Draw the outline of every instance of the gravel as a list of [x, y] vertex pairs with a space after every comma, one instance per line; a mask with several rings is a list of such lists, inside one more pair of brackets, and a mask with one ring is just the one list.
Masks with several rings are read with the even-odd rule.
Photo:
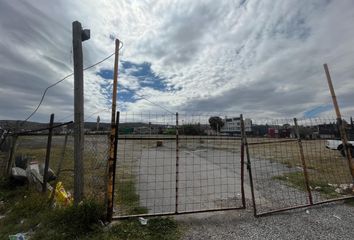
[[230, 239], [354, 239], [354, 208], [342, 202], [337, 202], [313, 207], [305, 209], [299, 209], [263, 217], [254, 218], [251, 206], [245, 210], [211, 213], [206, 213], [195, 215], [191, 215], [177, 216], [176, 218], [184, 228], [184, 236], [182, 239], [191, 239], [195, 240], [202, 239], [221, 239], [225, 240]]

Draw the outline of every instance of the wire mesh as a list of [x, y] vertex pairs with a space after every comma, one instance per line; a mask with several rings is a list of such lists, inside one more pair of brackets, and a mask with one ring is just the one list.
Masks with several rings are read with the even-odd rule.
[[[43, 176], [46, 156], [47, 143], [48, 139], [48, 133], [44, 132], [32, 132], [31, 134], [27, 134], [18, 136], [17, 142], [14, 155], [14, 166], [29, 170], [30, 169], [36, 169], [39, 174]], [[57, 180], [63, 183], [64, 189], [71, 190], [73, 186], [73, 182], [70, 177], [66, 177], [68, 173], [73, 174], [71, 164], [72, 160], [71, 155], [69, 151], [65, 151], [63, 156], [64, 142], [64, 135], [56, 135], [60, 133], [56, 133], [52, 138], [51, 150], [50, 151], [49, 168], [52, 173], [57, 177], [59, 164], [62, 166], [61, 172]], [[55, 178], [49, 178], [48, 182], [53, 188], [53, 185]]]
[[161, 114], [147, 114], [121, 113], [120, 118], [117, 165], [115, 188], [115, 216], [154, 214], [166, 214], [223, 209], [243, 207], [241, 191], [240, 162], [240, 148], [241, 142], [239, 137], [229, 136], [217, 136], [215, 132], [212, 136], [208, 120], [210, 116], [204, 116]]
[[[347, 160], [341, 156], [340, 151], [326, 148], [328, 144], [328, 139], [339, 139], [339, 132], [334, 119], [323, 119], [301, 119], [297, 121], [299, 127], [296, 127], [293, 119], [271, 120], [253, 120], [252, 128], [252, 132], [247, 133], [249, 158], [253, 183], [255, 210], [256, 215], [260, 215], [275, 211], [310, 205], [326, 201], [329, 199], [339, 199], [352, 192], [350, 186], [351, 178]], [[341, 191], [340, 187], [346, 188]], [[297, 133], [299, 133], [299, 140]]]
[[85, 135], [84, 158], [84, 169], [85, 197], [93, 198], [97, 201], [103, 204], [105, 203], [105, 199], [107, 179], [107, 168], [109, 153], [109, 137], [108, 132], [90, 133], [92, 134], [86, 133]]
[[9, 131], [10, 130], [0, 128], [0, 176], [4, 176], [8, 173], [6, 173], [7, 169], [7, 165], [10, 152], [12, 143], [14, 139], [8, 135]]
[[158, 213], [174, 211], [175, 199], [174, 195], [175, 189], [175, 157], [176, 155], [174, 133], [175, 135], [175, 119], [173, 115], [161, 115], [120, 113], [120, 120], [118, 140], [117, 162], [115, 188], [115, 215], [124, 215], [145, 214], [149, 212]]
[[[305, 119], [299, 120], [299, 125], [312, 130], [315, 139], [312, 139], [306, 136], [303, 136], [302, 143], [304, 150], [308, 170], [310, 187], [315, 203], [331, 199], [341, 198], [352, 194], [352, 179], [348, 162], [344, 152], [342, 151], [340, 136], [335, 118], [315, 118], [313, 119]], [[347, 133], [350, 133], [351, 128], [348, 124]], [[328, 143], [329, 141], [333, 142], [331, 147]]]
[[[102, 133], [98, 134], [85, 134], [84, 157], [84, 185], [85, 197], [97, 200], [99, 203], [104, 204], [106, 187], [106, 175], [109, 142], [108, 141], [108, 134]], [[72, 129], [72, 125], [54, 129], [50, 154], [49, 167], [57, 177], [56, 181], [61, 182], [65, 190], [72, 195], [74, 190], [74, 139]], [[39, 175], [43, 175], [43, 170], [45, 161], [48, 136], [48, 130], [42, 131], [35, 131], [25, 134], [20, 134], [17, 139], [14, 156], [14, 166], [19, 166], [24, 169], [31, 165], [38, 165]], [[53, 187], [55, 183], [54, 178], [48, 183]]]
[[242, 195], [241, 188], [242, 184], [241, 177], [241, 144], [240, 131], [225, 133], [222, 127], [216, 129], [219, 133], [212, 131], [209, 122], [210, 115], [179, 115], [179, 122], [181, 123], [179, 141], [179, 173], [178, 210], [182, 212], [195, 211], [199, 211], [212, 209], [242, 208]]

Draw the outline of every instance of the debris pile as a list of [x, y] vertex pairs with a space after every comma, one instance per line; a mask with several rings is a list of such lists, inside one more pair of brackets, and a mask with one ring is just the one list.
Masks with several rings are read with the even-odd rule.
[[334, 188], [335, 188], [335, 192], [339, 193], [340, 194], [354, 194], [354, 185], [352, 184], [334, 184], [328, 183], [328, 185]]

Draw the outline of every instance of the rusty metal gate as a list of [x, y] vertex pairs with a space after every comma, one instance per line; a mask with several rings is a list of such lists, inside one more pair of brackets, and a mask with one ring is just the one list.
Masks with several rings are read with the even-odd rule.
[[210, 115], [171, 115], [135, 114], [121, 113], [120, 118], [117, 151], [116, 173], [114, 191], [114, 208], [113, 219], [117, 219], [138, 216], [149, 216], [168, 215], [239, 209], [245, 208], [244, 179], [244, 146], [239, 135], [235, 136], [220, 136], [210, 129], [208, 119]]
[[[354, 198], [353, 191], [353, 176], [351, 176], [350, 165], [351, 159], [341, 156], [340, 151], [326, 148], [326, 140], [320, 137], [333, 137], [329, 134], [339, 134], [338, 128], [335, 123], [337, 119], [325, 119], [315, 119], [264, 121], [255, 122], [256, 127], [267, 126], [266, 136], [257, 136], [248, 134], [247, 139], [245, 137], [247, 158], [247, 165], [250, 178], [251, 193], [255, 216], [261, 216], [273, 213], [335, 201]], [[319, 135], [322, 131], [323, 135]]]

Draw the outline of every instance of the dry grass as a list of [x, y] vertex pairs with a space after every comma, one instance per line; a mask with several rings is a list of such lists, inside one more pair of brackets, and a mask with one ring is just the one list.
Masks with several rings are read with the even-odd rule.
[[[107, 152], [107, 136], [85, 136], [84, 164], [85, 196], [94, 197], [99, 200], [104, 199], [106, 167], [108, 157]], [[15, 156], [20, 156], [22, 155], [27, 156], [40, 163], [44, 163], [46, 152], [47, 136], [23, 136], [19, 138]], [[63, 184], [66, 190], [72, 191], [74, 184], [74, 160], [73, 137], [69, 136], [63, 160], [59, 179]], [[64, 143], [64, 136], [53, 136], [49, 167], [57, 172], [59, 162], [62, 154]]]

